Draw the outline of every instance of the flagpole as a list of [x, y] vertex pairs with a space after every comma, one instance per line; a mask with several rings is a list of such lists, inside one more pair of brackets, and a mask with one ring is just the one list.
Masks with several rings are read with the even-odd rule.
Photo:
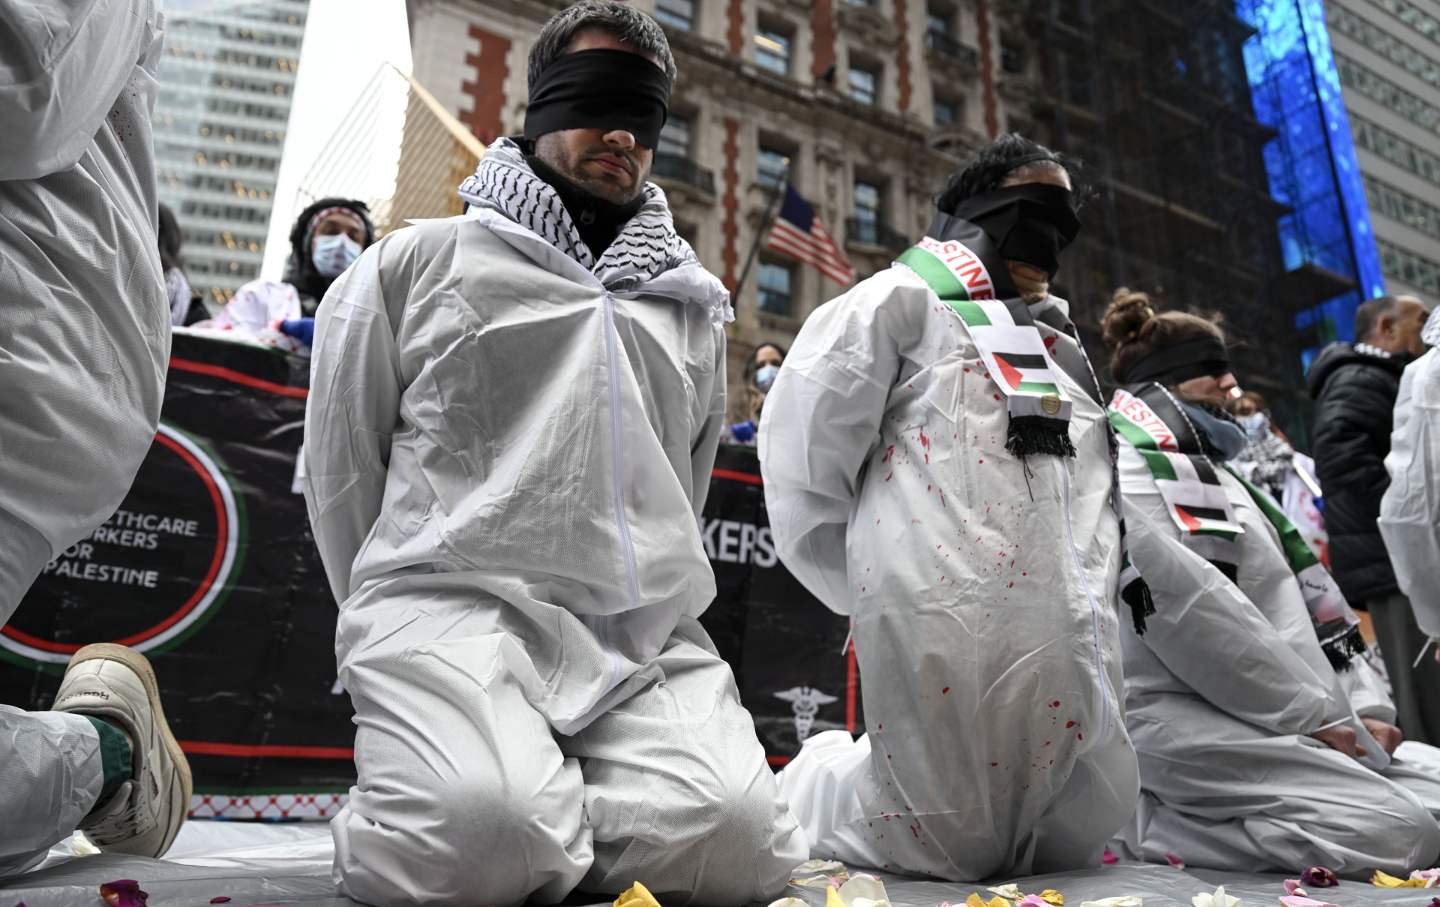
[[765, 211], [751, 246], [735, 289], [736, 296], [740, 294], [758, 253], [761, 241], [772, 219], [776, 203], [789, 185], [788, 178], [790, 160], [787, 156], [781, 179], [772, 192]]

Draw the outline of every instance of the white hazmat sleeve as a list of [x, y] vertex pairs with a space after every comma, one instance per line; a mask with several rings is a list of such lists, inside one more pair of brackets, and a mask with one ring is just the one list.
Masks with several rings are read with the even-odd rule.
[[1406, 369], [1397, 401], [1395, 425], [1390, 452], [1385, 462], [1391, 481], [1381, 501], [1379, 524], [1400, 587], [1410, 601], [1421, 629], [1432, 637], [1440, 636], [1440, 354], [1433, 349]]
[[765, 478], [766, 505], [780, 558], [796, 577], [831, 610], [848, 615], [852, 608], [846, 568], [846, 529], [859, 488], [861, 469], [878, 438], [891, 383], [900, 369], [900, 352], [893, 326], [894, 310], [871, 304], [837, 304], [836, 300], [819, 308], [807, 319], [764, 404], [757, 451]]
[[303, 454], [305, 458], [305, 497], [313, 531], [337, 604], [350, 596], [351, 565], [380, 513], [386, 480], [392, 434], [397, 424], [402, 381], [395, 328], [379, 280], [380, 247], [374, 247], [333, 284], [318, 312], [311, 363], [311, 404], [307, 409]]

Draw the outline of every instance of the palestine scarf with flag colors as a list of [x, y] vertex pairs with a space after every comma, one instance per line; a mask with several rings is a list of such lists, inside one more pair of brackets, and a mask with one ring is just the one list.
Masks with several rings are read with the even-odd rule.
[[[1072, 403], [1051, 369], [1055, 368], [1026, 303], [1016, 295], [1002, 301], [996, 298], [996, 282], [979, 254], [960, 239], [938, 240], [927, 236], [897, 259], [897, 263], [911, 269], [959, 316], [977, 347], [988, 371], [1007, 398], [1009, 421], [1006, 449], [1019, 458], [1039, 454], [1074, 457], [1075, 450], [1068, 431]], [[975, 229], [965, 222], [950, 219], [954, 223]], [[977, 237], [967, 237], [973, 244]]]
[[848, 286], [855, 281], [855, 268], [839, 249], [815, 210], [791, 185], [787, 184], [780, 210], [765, 242], [766, 248], [814, 267], [831, 280], [842, 286]]
[[[1215, 465], [1206, 454], [1197, 429], [1172, 394], [1162, 384], [1151, 382], [1116, 390], [1108, 415], [1120, 437], [1140, 455], [1171, 518], [1181, 531], [1181, 542], [1215, 566], [1231, 583], [1238, 583], [1241, 546], [1236, 542], [1244, 532]], [[1257, 509], [1277, 532], [1286, 561], [1295, 576], [1321, 646], [1333, 666], [1340, 670], [1365, 649], [1358, 620], [1331, 577], [1297, 529], [1269, 496], [1227, 466], [1218, 467], [1240, 483]]]

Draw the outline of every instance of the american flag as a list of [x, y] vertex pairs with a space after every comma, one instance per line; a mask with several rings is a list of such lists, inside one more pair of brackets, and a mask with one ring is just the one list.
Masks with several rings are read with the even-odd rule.
[[765, 244], [766, 248], [813, 266], [831, 280], [842, 286], [847, 286], [855, 280], [855, 268], [839, 249], [812, 206], [787, 183], [783, 203]]

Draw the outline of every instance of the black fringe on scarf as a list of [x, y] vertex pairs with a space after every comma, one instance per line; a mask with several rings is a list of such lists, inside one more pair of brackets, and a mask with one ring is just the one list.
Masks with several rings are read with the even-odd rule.
[[1334, 670], [1340, 671], [1348, 669], [1353, 658], [1359, 656], [1363, 656], [1367, 649], [1366, 644], [1361, 634], [1359, 624], [1349, 628], [1342, 636], [1328, 640], [1322, 644], [1322, 648]]
[[1076, 451], [1069, 437], [1067, 422], [1038, 416], [1012, 416], [1009, 420], [1006, 444], [1006, 450], [1014, 456], [1022, 459], [1032, 455], [1050, 455], [1061, 457], [1076, 458]]
[[1151, 592], [1143, 579], [1136, 579], [1121, 590], [1121, 598], [1129, 605], [1136, 634], [1143, 636], [1146, 630], [1146, 617], [1157, 614]]

